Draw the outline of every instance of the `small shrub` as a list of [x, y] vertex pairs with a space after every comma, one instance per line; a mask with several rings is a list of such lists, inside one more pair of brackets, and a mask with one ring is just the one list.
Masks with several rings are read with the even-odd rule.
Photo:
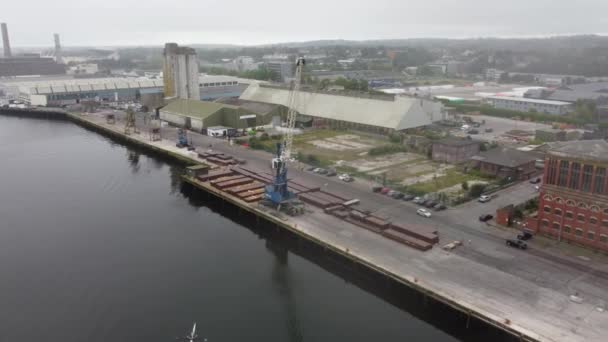
[[461, 185], [463, 190], [466, 191], [468, 191], [469, 190], [469, 186], [467, 181], [464, 181]]
[[368, 154], [372, 156], [377, 156], [395, 153], [402, 152], [407, 152], [407, 147], [406, 147], [402, 145], [393, 144], [389, 144], [391, 145], [386, 145], [375, 147], [369, 150]]
[[469, 189], [469, 195], [473, 198], [479, 197], [484, 191], [486, 187], [484, 184], [473, 184]]

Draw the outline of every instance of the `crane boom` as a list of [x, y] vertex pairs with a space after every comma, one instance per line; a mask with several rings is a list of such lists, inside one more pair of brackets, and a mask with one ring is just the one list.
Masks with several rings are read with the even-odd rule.
[[294, 77], [293, 86], [288, 96], [287, 106], [288, 110], [286, 121], [286, 131], [283, 137], [283, 146], [281, 156], [282, 160], [288, 160], [291, 156], [292, 145], [297, 113], [296, 108], [298, 103], [303, 68], [305, 64], [305, 59], [301, 57], [296, 60], [295, 79]]

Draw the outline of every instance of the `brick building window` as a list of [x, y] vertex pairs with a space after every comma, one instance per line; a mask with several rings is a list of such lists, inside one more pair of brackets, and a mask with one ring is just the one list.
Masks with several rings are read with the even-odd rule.
[[601, 243], [608, 244], [608, 236], [603, 234], [601, 234], [599, 240]]
[[558, 197], [556, 199], [555, 197], [555, 202], [559, 204], [563, 204], [563, 202], [562, 198]]
[[567, 225], [565, 225], [564, 228], [564, 232], [570, 234], [571, 232], [571, 227]]
[[551, 207], [548, 206], [544, 206], [544, 209], [543, 209], [545, 213], [550, 213], [551, 211]]
[[558, 185], [564, 188], [567, 184], [568, 171], [569, 167], [569, 162], [567, 161], [562, 161], [564, 160], [560, 161], [559, 172], [559, 176]]
[[606, 193], [605, 187], [604, 184], [606, 177], [606, 169], [602, 167], [600, 167], [596, 169], [596, 173], [594, 185], [594, 190], [593, 192], [598, 194], [602, 194]]
[[569, 188], [574, 189], [576, 189], [575, 190], [579, 188], [579, 182], [581, 165], [580, 164], [576, 162], [572, 164], [571, 175], [569, 184]]
[[591, 240], [595, 240], [595, 233], [593, 232], [588, 232], [587, 235], [587, 239]]
[[562, 214], [562, 210], [558, 208], [555, 208], [554, 210], [554, 214], [558, 216], [561, 216]]
[[598, 221], [597, 218], [593, 217], [590, 217], [589, 219], [589, 223], [595, 225], [599, 222]]
[[546, 195], [542, 198], [546, 201], [551, 202], [553, 200], [552, 196], [548, 195]]
[[556, 185], [557, 183], [557, 160], [553, 159], [550, 159], [548, 163], [548, 170], [546, 183], [552, 185]]
[[608, 215], [608, 209], [604, 209], [604, 214]]
[[585, 209], [587, 209], [587, 205], [584, 203], [583, 202], [579, 202], [578, 204], [578, 208]]
[[582, 183], [581, 190], [585, 192], [590, 192], [591, 190], [591, 185], [593, 173], [593, 166], [591, 165], [584, 165], [583, 170], [583, 178]]
[[582, 229], [578, 228], [575, 230], [575, 234], [577, 237], [581, 237], [583, 234], [583, 233]]
[[559, 230], [560, 228], [560, 224], [558, 222], [554, 222], [552, 225], [552, 228], [556, 230]]
[[608, 227], [608, 220], [604, 220], [603, 222], [602, 220], [602, 226], [604, 227]]
[[548, 227], [549, 225], [549, 224], [548, 220], [542, 220], [541, 225], [544, 227]]
[[578, 214], [577, 216], [577, 220], [580, 222], [583, 222], [584, 224], [585, 220], [585, 216], [582, 214]]
[[598, 206], [592, 205], [590, 208], [591, 211], [594, 212], [599, 212], [600, 210]]
[[569, 206], [575, 206], [575, 202], [571, 200], [567, 200], [566, 205]]
[[572, 220], [574, 216], [573, 213], [574, 212], [568, 211], [567, 211], [565, 215], [566, 219], [568, 219]]

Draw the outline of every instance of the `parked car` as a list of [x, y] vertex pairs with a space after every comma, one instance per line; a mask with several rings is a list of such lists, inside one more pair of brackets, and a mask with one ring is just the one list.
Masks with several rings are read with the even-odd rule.
[[334, 170], [328, 170], [328, 171], [325, 175], [329, 177], [332, 177], [337, 175], [337, 172]]
[[438, 203], [436, 201], [430, 200], [432, 201], [427, 201], [425, 205], [428, 208], [434, 208]]
[[421, 208], [417, 210], [417, 214], [424, 217], [429, 218], [432, 216], [430, 211], [426, 210], [428, 209]]
[[372, 192], [378, 193], [382, 191], [381, 190], [384, 188], [381, 186], [373, 186], [372, 188]]
[[380, 192], [380, 193], [385, 194], [386, 194], [390, 191], [392, 190], [389, 188], [383, 187]]
[[306, 170], [310, 172], [314, 172], [316, 170], [314, 169], [318, 169], [316, 167], [312, 166], [313, 167], [308, 167]]
[[479, 197], [478, 201], [482, 203], [485, 203], [490, 201], [491, 200], [491, 196], [487, 195], [483, 195]]
[[476, 129], [470, 129], [472, 130], [468, 130], [467, 133], [467, 134], [474, 135], [479, 134], [479, 131]]
[[392, 197], [395, 199], [402, 199], [404, 196], [404, 194], [400, 192], [396, 192]]
[[338, 176], [339, 179], [345, 182], [351, 182], [355, 180], [350, 176], [351, 175], [346, 174], [342, 174]]
[[541, 182], [541, 178], [539, 176], [538, 178], [532, 179], [529, 181], [531, 184], [537, 184]]
[[415, 197], [414, 195], [408, 194], [404, 194], [404, 197], [402, 199], [405, 201], [410, 201], [414, 199]]
[[321, 168], [318, 173], [322, 175], [324, 175], [328, 174], [329, 171], [325, 169]]
[[432, 208], [436, 211], [441, 211], [447, 209], [447, 207], [443, 204], [438, 204]]
[[431, 203], [434, 203], [433, 200], [429, 199], [424, 201], [420, 204], [425, 207]]
[[319, 172], [323, 169], [316, 167], [318, 168], [314, 168], [312, 171], [315, 173], [321, 173]]
[[493, 215], [489, 214], [484, 214], [479, 217], [479, 221], [484, 222], [486, 222], [492, 219], [493, 219]]
[[527, 245], [524, 241], [520, 240], [512, 239], [507, 239], [506, 241], [506, 245], [512, 247], [524, 250], [527, 249]]
[[413, 199], [413, 203], [418, 204], [422, 203], [424, 200], [420, 197], [416, 197]]
[[492, 133], [494, 130], [491, 128], [486, 128], [485, 131], [487, 133]]
[[534, 236], [530, 233], [525, 231], [523, 231], [517, 235], [517, 239], [525, 241], [530, 239]]
[[398, 192], [394, 190], [391, 190], [387, 192], [386, 195], [390, 197], [391, 197]]

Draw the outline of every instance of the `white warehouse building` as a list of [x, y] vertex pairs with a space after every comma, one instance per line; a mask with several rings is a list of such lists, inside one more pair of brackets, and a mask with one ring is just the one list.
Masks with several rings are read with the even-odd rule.
[[102, 102], [115, 102], [138, 101], [143, 94], [162, 94], [163, 86], [162, 80], [154, 80], [146, 78], [113, 78], [65, 79], [15, 82], [8, 83], [4, 85], [12, 92], [18, 93], [18, 99], [33, 106], [60, 106], [78, 103], [83, 100], [92, 100]]
[[[440, 102], [414, 97], [385, 95], [381, 96], [360, 94], [356, 96], [344, 94], [316, 92], [301, 91], [296, 102], [296, 109], [299, 114], [299, 122], [312, 121], [311, 125], [318, 128], [325, 126], [340, 128], [363, 130], [384, 134], [428, 125], [446, 119], [447, 114]], [[286, 106], [288, 102], [289, 89], [269, 85], [251, 84], [239, 99]]]
[[485, 101], [490, 104], [495, 108], [500, 109], [504, 109], [522, 112], [535, 112], [558, 115], [563, 115], [568, 113], [573, 110], [572, 104], [567, 102], [535, 99], [519, 97], [499, 96], [490, 96], [485, 98]]

